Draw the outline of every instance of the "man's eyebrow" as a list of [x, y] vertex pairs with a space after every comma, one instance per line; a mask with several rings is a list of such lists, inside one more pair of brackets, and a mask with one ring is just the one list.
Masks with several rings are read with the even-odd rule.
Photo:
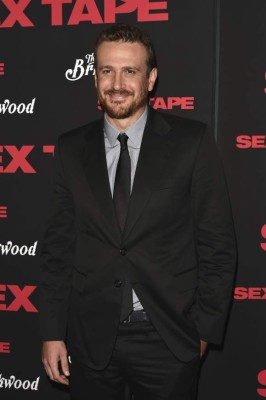
[[[124, 66], [120, 69], [125, 70], [130, 69], [138, 71], [142, 70], [138, 67], [134, 66]], [[99, 69], [99, 70], [108, 69], [114, 69], [114, 67], [110, 65], [102, 65], [104, 66], [100, 66]]]
[[100, 67], [99, 66], [99, 70], [106, 69], [104, 68], [110, 69], [114, 68], [110, 65], [105, 65]]
[[125, 69], [130, 69], [138, 71], [140, 71], [140, 68], [135, 66], [126, 66], [122, 67], [123, 71]]

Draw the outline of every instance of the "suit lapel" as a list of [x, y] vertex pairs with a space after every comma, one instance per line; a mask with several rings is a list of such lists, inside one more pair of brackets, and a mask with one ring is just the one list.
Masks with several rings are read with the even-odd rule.
[[111, 232], [120, 242], [121, 238], [121, 233], [118, 226], [114, 210], [112, 197], [109, 180], [106, 159], [103, 129], [103, 120], [98, 120], [93, 125], [87, 135], [87, 145], [84, 150], [84, 157], [83, 161], [85, 173], [93, 195], [96, 201], [98, 207], [105, 221], [108, 228]]
[[128, 236], [134, 226], [141, 215], [149, 199], [156, 182], [160, 176], [169, 154], [168, 147], [168, 142], [166, 134], [170, 130], [170, 126], [161, 115], [156, 113], [150, 108], [147, 123], [144, 132], [134, 180], [130, 201], [128, 213], [125, 228], [123, 235], [124, 239]]

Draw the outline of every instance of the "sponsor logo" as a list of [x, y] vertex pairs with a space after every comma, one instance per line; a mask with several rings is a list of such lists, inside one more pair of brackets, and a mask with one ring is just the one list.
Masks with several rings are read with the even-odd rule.
[[0, 76], [3, 75], [5, 75], [5, 64], [1, 62], [0, 63]]
[[35, 98], [28, 104], [22, 103], [18, 104], [12, 103], [11, 102], [9, 99], [3, 100], [5, 101], [1, 104], [0, 102], [0, 114], [5, 114], [6, 112], [10, 114], [18, 113], [19, 114], [25, 113], [29, 114], [33, 114], [34, 113], [34, 109], [36, 98]]
[[40, 376], [36, 378], [38, 379], [32, 381], [28, 380], [24, 380], [18, 379], [13, 375], [12, 375], [8, 378], [4, 378], [2, 374], [0, 374], [0, 388], [3, 389], [12, 389], [10, 388], [18, 389], [29, 390], [33, 390], [37, 391], [39, 387]]
[[18, 255], [18, 254], [23, 256], [26, 255], [35, 256], [36, 254], [37, 241], [36, 240], [32, 246], [28, 246], [24, 245], [20, 246], [14, 244], [10, 241], [8, 241], [7, 244], [1, 244], [0, 242], [0, 251], [2, 255], [9, 255], [7, 254], [14, 255]]
[[266, 370], [263, 370], [259, 372], [257, 378], [260, 385], [264, 386], [264, 388], [257, 388], [257, 393], [262, 397], [266, 397]]
[[[21, 288], [17, 285], [12, 285], [0, 284], [0, 311], [17, 311], [23, 308], [27, 312], [38, 312], [38, 311], [29, 298], [32, 293], [36, 290], [36, 286], [25, 286]], [[8, 304], [6, 302], [6, 298], [13, 300]]]
[[83, 59], [76, 59], [75, 64], [73, 69], [68, 69], [65, 74], [66, 78], [71, 81], [76, 81], [80, 79], [84, 76], [88, 76], [89, 74], [94, 75], [95, 75], [94, 64], [94, 53], [89, 54], [85, 55], [85, 60]]
[[236, 287], [234, 291], [234, 299], [237, 300], [266, 300], [266, 287]]
[[[261, 229], [261, 234], [264, 240], [265, 238], [266, 240], [266, 224], [264, 224]], [[261, 242], [260, 245], [262, 250], [265, 251], [266, 251], [266, 242]]]
[[[35, 149], [35, 145], [22, 145], [20, 149], [13, 145], [0, 145], [0, 169], [0, 173], [16, 173], [19, 169], [24, 173], [36, 174], [35, 168], [31, 164], [27, 158], [31, 152]], [[42, 150], [42, 154], [50, 154], [54, 155], [54, 145], [43, 145]], [[3, 166], [3, 158], [6, 160], [11, 157], [11, 161], [7, 165]], [[2, 152], [5, 156], [1, 156]]]
[[[96, 0], [41, 0], [41, 4], [50, 7], [51, 22], [51, 26], [73, 25], [77, 25], [81, 22], [89, 22], [92, 24], [115, 23], [118, 15], [136, 13], [138, 22], [153, 21], [168, 21], [169, 15], [167, 11], [168, 1], [154, 0], [121, 0], [103, 0], [103, 13], [99, 9]], [[16, 23], [23, 27], [34, 27], [35, 25], [28, 14], [28, 7], [32, 0], [2, 0], [3, 5], [6, 7], [7, 15], [5, 19], [0, 23], [0, 28], [12, 28]], [[69, 11], [69, 4], [73, 5], [69, 19], [65, 22], [63, 11], [67, 8]]]
[[10, 342], [0, 342], [0, 353], [10, 353]]
[[240, 135], [236, 137], [236, 147], [240, 149], [261, 148], [266, 148], [266, 135]]
[[7, 218], [7, 206], [0, 206], [0, 218]]

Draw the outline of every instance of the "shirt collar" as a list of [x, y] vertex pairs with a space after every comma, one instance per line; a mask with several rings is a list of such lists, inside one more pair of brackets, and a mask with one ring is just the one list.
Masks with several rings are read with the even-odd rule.
[[[140, 148], [141, 143], [145, 126], [147, 120], [148, 108], [146, 107], [144, 111], [140, 117], [134, 123], [134, 124], [129, 127], [125, 133], [127, 134], [128, 138], [128, 142], [132, 147], [136, 148]], [[112, 126], [107, 119], [105, 115], [104, 118], [104, 130], [105, 136], [108, 140], [111, 146], [114, 147], [116, 143], [119, 133], [121, 133], [118, 129]]]

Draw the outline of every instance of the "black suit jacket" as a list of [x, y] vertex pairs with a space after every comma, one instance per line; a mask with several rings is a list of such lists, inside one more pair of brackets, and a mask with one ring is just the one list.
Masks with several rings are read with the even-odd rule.
[[67, 340], [70, 353], [88, 366], [98, 369], [103, 368], [109, 360], [115, 341], [119, 323], [124, 277], [126, 272], [136, 293], [155, 327], [172, 352], [181, 360], [189, 361], [199, 353], [200, 339], [217, 344], [221, 343], [231, 297], [236, 257], [234, 233], [228, 196], [222, 169], [213, 138], [204, 124], [150, 110], [144, 133], [132, 191], [125, 230], [121, 233], [115, 216], [107, 171], [102, 119], [60, 136], [58, 145], [51, 211], [42, 249], [43, 271], [41, 294], [41, 331], [43, 340]]

